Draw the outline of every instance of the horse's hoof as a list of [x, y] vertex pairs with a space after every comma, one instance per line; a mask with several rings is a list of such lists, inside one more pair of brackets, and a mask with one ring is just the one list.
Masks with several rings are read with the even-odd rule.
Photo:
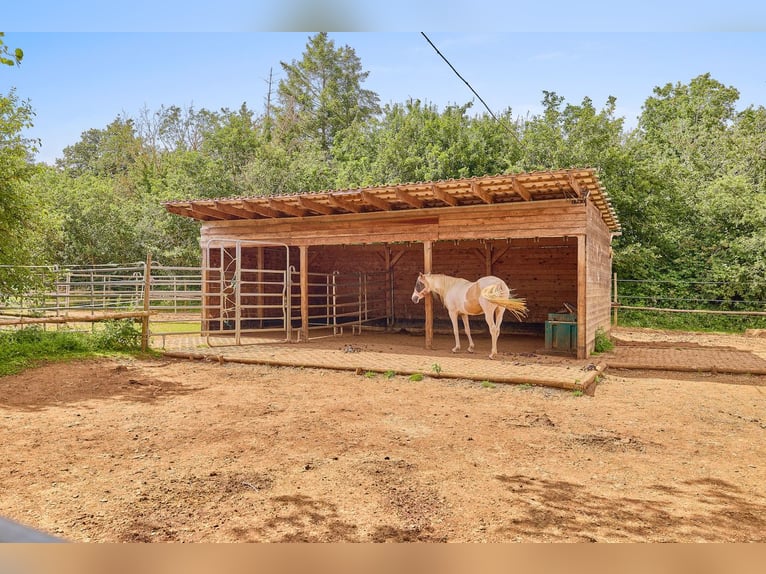
[[495, 354], [491, 354], [488, 356], [490, 360], [494, 360], [496, 357], [496, 355]]
[[474, 348], [470, 348], [466, 351], [469, 353], [473, 353], [474, 352]]
[[457, 353], [460, 349], [461, 348], [457, 347], [452, 349], [452, 353]]

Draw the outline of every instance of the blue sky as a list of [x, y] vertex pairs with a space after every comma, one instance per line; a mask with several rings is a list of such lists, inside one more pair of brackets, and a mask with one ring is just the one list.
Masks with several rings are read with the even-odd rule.
[[[555, 91], [570, 103], [578, 103], [588, 95], [599, 109], [610, 95], [617, 97], [617, 111], [631, 127], [654, 86], [687, 81], [708, 71], [717, 80], [740, 90], [740, 107], [766, 105], [766, 27], [759, 31], [765, 9], [754, 7], [749, 19], [733, 3], [715, 20], [706, 14], [707, 2], [697, 2], [694, 17], [673, 21], [674, 9], [666, 9], [653, 29], [640, 13], [624, 13], [615, 20], [615, 4], [609, 4], [611, 24], [598, 21], [602, 12], [585, 11], [591, 18], [568, 19], [514, 10], [499, 31], [487, 24], [478, 29], [466, 24], [478, 14], [483, 18], [500, 14], [501, 5], [478, 4], [464, 22], [454, 16], [434, 33], [420, 21], [432, 2], [420, 2], [411, 19], [402, 19], [401, 32], [372, 31], [365, 24], [379, 7], [370, 4], [367, 16], [333, 20], [339, 28], [368, 28], [363, 32], [330, 32], [335, 44], [353, 47], [370, 76], [364, 86], [378, 93], [383, 104], [417, 98], [440, 106], [474, 100], [474, 112], [483, 112], [482, 106], [416, 30], [422, 29], [495, 112], [510, 107], [515, 116], [538, 113], [543, 90]], [[237, 108], [244, 102], [259, 113], [263, 108], [270, 68], [278, 81], [281, 76], [280, 62], [300, 59], [311, 32], [255, 32], [253, 3], [222, 0], [210, 14], [193, 9], [171, 12], [172, 2], [158, 3], [153, 14], [148, 1], [134, 0], [129, 11], [119, 2], [79, 2], [73, 11], [55, 8], [68, 3], [29, 0], [24, 6], [28, 14], [4, 14], [5, 44], [25, 50], [22, 66], [0, 70], [0, 94], [15, 86], [18, 97], [29, 100], [36, 112], [35, 125], [27, 134], [43, 142], [37, 159], [51, 163], [87, 129], [104, 127], [119, 115], [136, 116], [144, 105], [153, 111], [163, 105], [194, 106], [199, 109]], [[273, 13], [274, 26], [284, 30], [306, 23], [281, 19]], [[328, 3], [342, 12], [345, 0], [333, 0]], [[281, 6], [306, 4], [303, 0], [290, 0]], [[92, 8], [77, 19], [77, 7]], [[386, 4], [396, 8], [397, 0]]]

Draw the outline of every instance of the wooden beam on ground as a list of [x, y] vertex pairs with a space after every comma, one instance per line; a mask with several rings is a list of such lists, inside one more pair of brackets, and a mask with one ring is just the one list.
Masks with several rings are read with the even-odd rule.
[[335, 211], [330, 205], [326, 205], [318, 202], [312, 199], [309, 199], [302, 196], [298, 198], [298, 202], [304, 209], [325, 215], [332, 215]]
[[385, 211], [389, 211], [393, 208], [391, 204], [385, 200], [367, 191], [362, 190], [361, 195], [362, 199], [367, 203], [380, 210]]
[[401, 201], [413, 207], [418, 209], [423, 207], [423, 201], [405, 191], [398, 187], [395, 190], [396, 197]]

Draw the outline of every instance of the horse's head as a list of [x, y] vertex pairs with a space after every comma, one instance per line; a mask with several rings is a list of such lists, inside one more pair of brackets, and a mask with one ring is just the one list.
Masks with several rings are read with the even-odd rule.
[[420, 300], [424, 298], [426, 294], [430, 292], [430, 288], [427, 276], [420, 272], [411, 298], [414, 303], [418, 304]]

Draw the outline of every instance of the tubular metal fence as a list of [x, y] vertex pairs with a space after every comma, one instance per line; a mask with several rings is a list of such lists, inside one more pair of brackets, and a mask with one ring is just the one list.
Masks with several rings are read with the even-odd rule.
[[[209, 344], [230, 344], [232, 336], [239, 345], [245, 336], [277, 331], [290, 341], [301, 321], [300, 275], [292, 266], [288, 270], [250, 269], [242, 266], [240, 260], [233, 266], [221, 256], [219, 264], [206, 267], [173, 267], [150, 262], [124, 265], [76, 266], [40, 266], [23, 268], [29, 288], [22, 293], [0, 294], [0, 328], [36, 324], [47, 325], [66, 324], [68, 329], [89, 330], [99, 321], [124, 318], [149, 318], [144, 337], [159, 338], [163, 347], [168, 336], [205, 336]], [[309, 273], [309, 329], [331, 329], [333, 334], [341, 333], [347, 325], [354, 332], [361, 331], [363, 325], [387, 320], [386, 305], [390, 276], [384, 272], [336, 273]]]

